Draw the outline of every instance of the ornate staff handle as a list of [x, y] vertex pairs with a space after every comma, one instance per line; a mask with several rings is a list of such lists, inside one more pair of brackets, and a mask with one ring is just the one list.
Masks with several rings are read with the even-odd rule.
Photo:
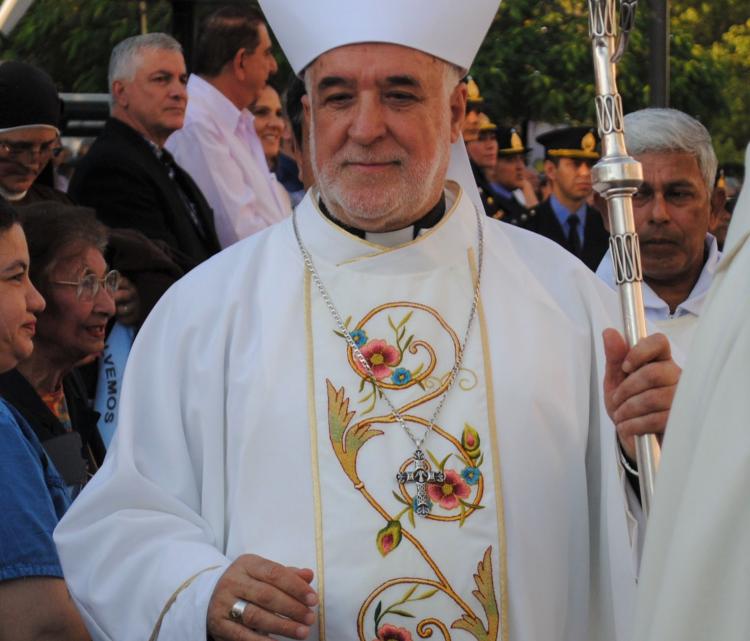
[[[610, 231], [610, 250], [612, 255], [616, 283], [618, 287], [627, 341], [631, 347], [647, 335], [641, 285], [642, 275], [638, 236], [635, 231], [632, 204], [632, 198], [642, 181], [642, 166], [627, 154], [623, 131], [623, 108], [616, 82], [616, 64], [624, 53], [634, 20], [637, 0], [619, 0], [621, 9], [619, 36], [616, 21], [616, 0], [589, 0], [589, 34], [591, 38], [596, 82], [596, 106], [598, 126], [602, 142], [602, 158], [592, 169], [593, 187], [607, 202]], [[651, 435], [636, 437], [636, 450], [642, 506], [647, 517], [650, 510], [659, 455], [659, 447], [655, 437]]]

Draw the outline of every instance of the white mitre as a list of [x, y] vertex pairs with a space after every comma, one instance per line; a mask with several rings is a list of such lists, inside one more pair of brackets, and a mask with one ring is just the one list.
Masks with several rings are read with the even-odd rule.
[[[305, 68], [321, 54], [341, 46], [370, 42], [396, 44], [422, 51], [451, 63], [467, 73], [500, 5], [501, 0], [472, 0], [468, 3], [453, 0], [259, 0], [263, 12], [295, 73], [301, 75]], [[459, 137], [452, 150], [448, 177], [459, 182], [481, 209], [482, 204], [476, 187], [463, 140]]]

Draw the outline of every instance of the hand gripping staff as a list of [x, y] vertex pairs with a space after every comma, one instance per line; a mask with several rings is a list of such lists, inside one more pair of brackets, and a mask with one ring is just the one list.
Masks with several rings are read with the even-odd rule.
[[[602, 157], [592, 169], [593, 187], [606, 200], [610, 227], [610, 247], [619, 294], [627, 342], [631, 347], [647, 335], [641, 285], [642, 273], [638, 236], [635, 231], [632, 203], [632, 198], [642, 181], [642, 166], [627, 154], [624, 138], [622, 100], [616, 85], [616, 65], [624, 53], [634, 21], [637, 0], [588, 0], [589, 12], [589, 33], [592, 43], [596, 90], [595, 101], [599, 132], [602, 142]], [[636, 437], [636, 450], [642, 506], [646, 517], [650, 511], [659, 456], [659, 447], [654, 435]], [[620, 5], [620, 23], [618, 28], [616, 5]]]

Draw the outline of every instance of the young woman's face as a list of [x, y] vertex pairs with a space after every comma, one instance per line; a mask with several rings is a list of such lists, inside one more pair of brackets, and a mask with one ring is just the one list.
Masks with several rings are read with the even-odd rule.
[[18, 362], [29, 357], [33, 349], [33, 340], [36, 330], [36, 317], [45, 307], [44, 299], [34, 287], [28, 277], [29, 261], [28, 250], [24, 233], [20, 225], [15, 224], [0, 233], [0, 373], [16, 367]]

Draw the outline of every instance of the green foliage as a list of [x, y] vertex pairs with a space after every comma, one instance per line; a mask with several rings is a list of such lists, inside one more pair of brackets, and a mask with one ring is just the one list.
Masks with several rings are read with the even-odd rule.
[[[504, 0], [472, 69], [487, 103], [487, 111], [498, 124], [523, 124], [531, 120], [578, 123], [594, 123], [594, 82], [586, 0]], [[746, 0], [671, 0], [671, 105], [701, 119], [712, 132], [721, 161], [739, 160], [750, 136], [750, 26]], [[106, 92], [106, 67], [112, 46], [123, 38], [140, 32], [138, 0], [37, 0], [7, 41], [0, 43], [0, 57], [25, 59], [47, 69], [63, 91]], [[618, 84], [627, 112], [649, 105], [649, 31], [651, 1], [641, 0], [629, 49], [618, 69]], [[167, 0], [147, 0], [148, 31], [169, 30], [171, 25], [171, 3]], [[291, 71], [279, 53], [280, 71], [274, 84], [283, 87]], [[196, 6], [198, 18], [217, 7], [213, 2], [202, 2]]]
[[[594, 123], [594, 80], [586, 2], [582, 0], [504, 0], [472, 69], [486, 103], [486, 110], [495, 121], [503, 125], [523, 124], [531, 120], [575, 123]], [[739, 160], [750, 137], [747, 115], [750, 109], [750, 68], [750, 23], [747, 19], [746, 0], [673, 0], [671, 9], [670, 94], [671, 105], [701, 119], [713, 134], [721, 161]], [[641, 2], [627, 53], [618, 68], [618, 85], [627, 112], [648, 106], [650, 97], [649, 78], [649, 26], [652, 18], [648, 2]]]
[[[6, 59], [21, 59], [43, 68], [53, 77], [61, 91], [86, 92], [107, 92], [107, 66], [112, 47], [122, 39], [140, 33], [140, 16], [138, 0], [36, 0], [0, 49], [0, 57]], [[147, 4], [147, 22], [149, 31], [168, 31], [171, 24], [171, 4], [166, 0], [150, 0]]]

